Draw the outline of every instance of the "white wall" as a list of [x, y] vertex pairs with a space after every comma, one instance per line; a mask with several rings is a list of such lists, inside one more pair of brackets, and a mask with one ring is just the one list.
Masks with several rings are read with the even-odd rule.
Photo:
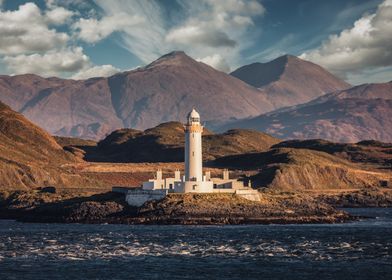
[[187, 181], [192, 180], [193, 177], [197, 181], [202, 181], [202, 132], [197, 132], [187, 131], [185, 137], [185, 180]]

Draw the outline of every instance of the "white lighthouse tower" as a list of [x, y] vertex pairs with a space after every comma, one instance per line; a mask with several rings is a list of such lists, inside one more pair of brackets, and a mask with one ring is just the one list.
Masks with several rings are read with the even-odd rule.
[[213, 183], [208, 176], [203, 176], [202, 161], [202, 137], [203, 127], [200, 122], [200, 116], [198, 112], [193, 108], [192, 111], [188, 114], [187, 118], [187, 122], [185, 125], [185, 175], [182, 181], [176, 184], [176, 191], [181, 192], [213, 192]]
[[198, 112], [193, 108], [192, 111], [188, 114], [187, 118], [187, 122], [185, 125], [185, 181], [199, 181], [199, 182], [203, 180], [202, 167], [202, 137], [203, 127], [200, 123], [200, 116]]

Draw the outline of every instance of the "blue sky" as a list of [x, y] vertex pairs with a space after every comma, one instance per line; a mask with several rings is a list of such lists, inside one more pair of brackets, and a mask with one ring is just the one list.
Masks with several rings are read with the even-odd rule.
[[392, 0], [191, 0], [160, 0], [89, 0], [44, 0], [38, 1], [0, 0], [0, 73], [5, 74], [35, 73], [44, 76], [56, 76], [79, 79], [97, 76], [106, 76], [145, 65], [162, 55], [174, 50], [183, 50], [192, 57], [225, 72], [230, 72], [243, 65], [258, 61], [265, 62], [287, 53], [315, 62], [342, 78], [354, 84], [369, 82], [384, 82], [392, 80]]

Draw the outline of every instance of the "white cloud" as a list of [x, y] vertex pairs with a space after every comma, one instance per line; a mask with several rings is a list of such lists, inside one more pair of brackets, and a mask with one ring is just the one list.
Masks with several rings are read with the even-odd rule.
[[202, 58], [196, 59], [199, 61], [209, 65], [216, 69], [227, 73], [228, 72], [230, 71], [230, 68], [224, 58], [222, 58], [219, 54], [216, 54]]
[[[218, 53], [230, 64], [237, 64], [240, 60], [240, 52], [252, 43], [250, 37], [255, 35], [260, 30], [250, 30], [254, 25], [254, 18], [262, 15], [265, 11], [263, 6], [257, 0], [202, 0], [198, 1], [176, 0], [180, 8], [167, 11], [160, 1], [133, 1], [121, 0], [113, 1], [95, 0], [96, 4], [103, 10], [105, 16], [114, 16], [124, 13], [131, 17], [138, 14], [144, 21], [130, 28], [124, 28], [120, 34], [122, 46], [140, 59], [143, 63], [148, 63], [162, 55], [173, 50], [183, 50], [192, 57], [206, 58]], [[170, 13], [170, 19], [167, 18]]]
[[45, 14], [47, 19], [46, 20], [49, 24], [58, 25], [60, 25], [66, 23], [74, 14], [75, 13], [63, 7], [53, 7], [52, 9], [48, 10]]
[[[76, 47], [80, 42], [95, 43], [106, 38], [116, 31], [121, 37], [116, 42], [140, 59], [142, 63], [149, 63], [164, 54], [179, 48], [192, 56], [222, 71], [229, 71], [229, 65], [240, 61], [240, 52], [250, 44], [248, 38], [258, 30], [249, 31], [254, 24], [254, 18], [264, 13], [264, 8], [257, 0], [203, 0], [197, 1], [177, 0], [178, 9], [171, 9], [161, 1], [123, 0], [110, 1], [100, 0], [83, 1], [79, 0], [45, 0], [46, 6], [42, 11], [36, 4], [29, 2], [12, 11], [0, 11], [0, 52], [4, 64], [10, 72], [17, 74], [24, 73], [35, 73], [45, 76], [59, 75], [65, 77], [84, 78], [94, 76], [104, 76], [112, 74], [119, 70], [110, 65], [94, 66], [81, 47]], [[55, 29], [63, 25], [61, 31]]]
[[142, 18], [143, 22], [136, 25], [131, 28], [126, 28], [120, 33], [122, 47], [123, 47], [136, 56], [144, 63], [148, 63], [155, 59], [161, 55], [172, 50], [171, 46], [164, 43], [164, 39], [166, 32], [166, 19], [162, 12], [162, 7], [156, 1], [135, 1], [119, 0], [115, 1], [95, 0], [95, 2], [104, 12], [105, 16], [115, 16], [122, 13], [126, 13], [129, 17], [138, 16]]
[[77, 22], [73, 25], [73, 28], [78, 31], [78, 37], [83, 40], [89, 43], [94, 43], [99, 41], [105, 38], [115, 31], [123, 31], [128, 28], [130, 28], [144, 21], [137, 15], [132, 16], [122, 12], [112, 16], [106, 16], [101, 19], [91, 18], [86, 19], [82, 18]]
[[356, 21], [353, 27], [342, 31], [337, 35], [333, 35], [318, 48], [304, 53], [300, 57], [319, 64], [325, 67], [334, 73], [342, 77], [347, 77], [348, 74], [359, 73], [379, 67], [392, 66], [392, 0], [386, 0], [379, 5], [377, 11], [373, 14], [366, 14]]
[[16, 74], [33, 73], [44, 76], [53, 76], [64, 75], [85, 69], [90, 66], [90, 59], [83, 53], [83, 49], [79, 47], [60, 50], [53, 50], [43, 54], [29, 54], [31, 55], [22, 54], [14, 56], [7, 56], [3, 58], [9, 70]]
[[176, 29], [172, 30], [166, 37], [166, 41], [185, 45], [189, 45], [189, 44], [206, 46], [211, 47], [233, 47], [237, 44], [235, 41], [229, 38], [227, 34], [221, 31], [201, 28], [200, 26], [186, 26]]
[[178, 43], [190, 47], [197, 45], [208, 48], [231, 48], [239, 50], [234, 48], [239, 40], [246, 31], [248, 27], [254, 25], [252, 17], [264, 14], [264, 8], [258, 1], [232, 0], [205, 0], [200, 2], [190, 1], [180, 1], [184, 9], [189, 11], [190, 17], [181, 25], [173, 27], [166, 36], [166, 41], [174, 43]]
[[101, 65], [99, 66], [95, 66], [85, 69], [82, 70], [72, 76], [71, 78], [76, 79], [86, 79], [94, 77], [106, 77], [111, 76], [115, 74], [121, 70], [111, 65]]
[[61, 50], [55, 50], [47, 52], [43, 54], [29, 54], [31, 55], [22, 54], [14, 56], [7, 56], [3, 58], [9, 70], [14, 74], [34, 73], [45, 77], [56, 76], [70, 77], [74, 79], [87, 79], [93, 77], [105, 77], [110, 76], [120, 71], [121, 70], [111, 65], [104, 65], [94, 66], [87, 55], [85, 55], [81, 47], [77, 47], [73, 48], [69, 48]]
[[57, 47], [65, 46], [70, 37], [66, 34], [49, 28], [46, 16], [42, 14], [39, 8], [33, 3], [26, 3], [14, 11], [0, 11], [0, 54], [16, 54], [37, 52], [41, 52], [53, 49]]

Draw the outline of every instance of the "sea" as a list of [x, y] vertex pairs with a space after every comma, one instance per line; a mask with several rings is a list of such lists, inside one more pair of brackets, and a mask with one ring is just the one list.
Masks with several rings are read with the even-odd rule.
[[292, 225], [197, 226], [120, 225], [102, 224], [96, 225], [76, 224], [42, 224], [24, 223], [8, 220], [0, 220], [0, 279], [168, 279], [350, 279], [392, 279], [392, 209], [345, 209], [353, 214], [370, 217], [359, 221], [342, 224]]

